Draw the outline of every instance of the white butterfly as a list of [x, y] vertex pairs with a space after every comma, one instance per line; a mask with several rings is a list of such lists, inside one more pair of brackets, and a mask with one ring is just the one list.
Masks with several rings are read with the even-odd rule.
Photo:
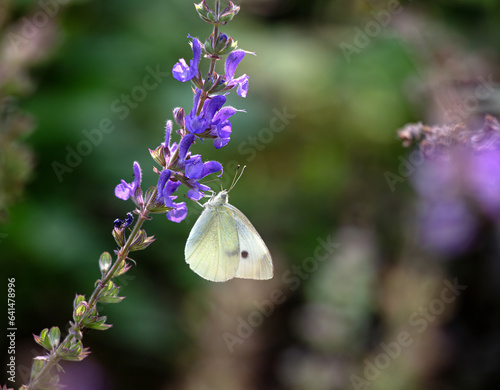
[[224, 190], [214, 195], [203, 205], [204, 209], [191, 231], [186, 244], [185, 251], [186, 261], [192, 270], [204, 278], [216, 282], [223, 282], [235, 277], [240, 278], [264, 280], [273, 278], [273, 267], [270, 252], [261, 237], [246, 216], [235, 207], [228, 203], [228, 191]]

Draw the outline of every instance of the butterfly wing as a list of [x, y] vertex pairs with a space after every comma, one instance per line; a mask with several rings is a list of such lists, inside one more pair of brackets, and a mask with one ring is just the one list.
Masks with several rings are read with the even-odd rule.
[[191, 231], [186, 244], [185, 251], [185, 258], [191, 269], [202, 277], [211, 281], [219, 282], [226, 281], [235, 277], [237, 272], [240, 255], [239, 247], [238, 234], [236, 228], [236, 224], [230, 212], [222, 206], [216, 207], [206, 207], [196, 222]]
[[245, 215], [235, 207], [228, 203], [221, 206], [229, 210], [235, 223], [239, 241], [239, 266], [235, 276], [240, 278], [264, 280], [273, 278], [273, 267], [270, 252], [259, 234]]

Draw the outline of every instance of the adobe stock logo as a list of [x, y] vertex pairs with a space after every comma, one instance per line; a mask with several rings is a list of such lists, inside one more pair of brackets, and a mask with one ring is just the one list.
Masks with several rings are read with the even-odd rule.
[[248, 313], [245, 317], [239, 316], [236, 319], [235, 333], [225, 332], [222, 337], [230, 353], [233, 353], [238, 345], [242, 344], [252, 336], [256, 328], [260, 327], [264, 322], [268, 318], [272, 315], [277, 307], [285, 302], [291, 296], [293, 291], [297, 290], [305, 280], [308, 280], [312, 273], [316, 272], [320, 267], [321, 263], [329, 260], [332, 256], [334, 251], [341, 246], [334, 241], [330, 234], [324, 239], [320, 237], [316, 239], [317, 245], [313, 252], [313, 256], [307, 257], [297, 264], [292, 265], [290, 270], [285, 271], [281, 277], [283, 287], [287, 286], [287, 289], [276, 288], [269, 293], [268, 298], [261, 301], [254, 300], [253, 305], [254, 309]]
[[410, 315], [408, 319], [408, 323], [410, 327], [409, 331], [405, 330], [399, 332], [393, 341], [387, 343], [383, 342], [380, 345], [380, 352], [371, 359], [364, 359], [363, 363], [364, 365], [363, 375], [351, 374], [349, 378], [352, 386], [356, 390], [367, 388], [380, 376], [381, 372], [389, 367], [394, 360], [400, 357], [404, 349], [410, 347], [416, 340], [416, 336], [423, 333], [445, 310], [447, 305], [455, 301], [468, 286], [459, 284], [456, 277], [453, 282], [445, 279], [444, 282], [445, 287], [442, 289], [439, 297], [434, 299], [425, 307], [421, 307]]
[[29, 17], [23, 17], [20, 22], [21, 23], [20, 34], [10, 32], [7, 36], [11, 45], [15, 52], [19, 52], [22, 46], [26, 45], [30, 40], [36, 37], [40, 30], [46, 27], [52, 18], [53, 18], [61, 11], [61, 5], [66, 5], [71, 0], [39, 0], [37, 3], [40, 9]]

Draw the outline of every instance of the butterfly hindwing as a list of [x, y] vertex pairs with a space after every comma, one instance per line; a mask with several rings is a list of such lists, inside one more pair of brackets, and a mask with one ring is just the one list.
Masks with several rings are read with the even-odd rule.
[[238, 236], [239, 246], [239, 264], [235, 277], [242, 278], [262, 280], [271, 279], [273, 275], [273, 267], [270, 253], [267, 247], [257, 231], [245, 215], [235, 207], [228, 203], [223, 206], [228, 209], [235, 223]]

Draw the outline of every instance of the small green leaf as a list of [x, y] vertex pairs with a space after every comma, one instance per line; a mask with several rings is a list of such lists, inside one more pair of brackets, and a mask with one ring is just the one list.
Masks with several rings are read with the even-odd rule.
[[63, 360], [74, 361], [80, 361], [87, 357], [90, 353], [87, 348], [83, 348], [81, 341], [77, 341], [77, 342], [73, 344], [70, 348], [64, 351], [64, 355], [59, 355]]
[[149, 209], [150, 213], [157, 214], [162, 214], [166, 213], [172, 209], [173, 208], [162, 205], [159, 205], [155, 204], [155, 205], [148, 207], [148, 211]]
[[142, 241], [135, 244], [130, 247], [130, 251], [137, 251], [146, 249], [148, 246], [152, 244], [155, 240], [154, 236], [148, 236], [150, 237], [145, 237]]
[[113, 276], [113, 277], [117, 277], [127, 272], [131, 267], [131, 265], [125, 261], [122, 261], [122, 262], [118, 267]]
[[106, 315], [102, 317], [94, 317], [85, 322], [85, 326], [91, 329], [100, 330], [106, 330], [113, 326], [109, 324], [104, 324], [107, 319]]
[[35, 342], [44, 348], [50, 351], [52, 348], [51, 344], [48, 338], [48, 334], [49, 330], [46, 328], [44, 329], [43, 329], [40, 335], [41, 336], [34, 335]]
[[114, 284], [114, 282], [110, 281], [101, 292], [101, 293], [98, 300], [100, 303], [117, 303], [121, 302], [124, 298], [125, 297], [118, 297], [119, 287]]
[[111, 296], [105, 296], [100, 298], [99, 301], [101, 303], [118, 303], [122, 301], [125, 297], [113, 296], [109, 295]]

